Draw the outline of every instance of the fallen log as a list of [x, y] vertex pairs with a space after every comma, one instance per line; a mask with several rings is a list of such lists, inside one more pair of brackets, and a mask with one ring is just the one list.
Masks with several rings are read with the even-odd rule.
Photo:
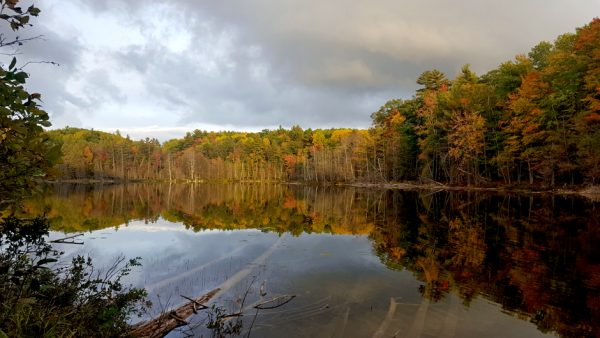
[[[187, 319], [189, 317], [196, 312], [198, 306], [202, 306], [205, 308], [204, 304], [214, 297], [221, 289], [217, 288], [203, 295], [184, 304], [176, 309], [163, 314], [151, 320], [134, 325], [129, 332], [128, 336], [140, 338], [157, 338], [165, 336], [174, 329], [188, 324]], [[190, 299], [188, 297], [183, 298]]]

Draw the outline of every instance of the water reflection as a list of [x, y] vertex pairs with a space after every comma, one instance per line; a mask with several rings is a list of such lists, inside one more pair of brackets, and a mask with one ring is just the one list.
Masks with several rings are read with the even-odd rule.
[[532, 322], [543, 332], [555, 332], [565, 337], [598, 336], [600, 317], [600, 251], [597, 245], [600, 241], [600, 213], [596, 205], [583, 199], [547, 196], [489, 196], [447, 193], [418, 197], [420, 201], [416, 207], [397, 210], [403, 204], [395, 201], [392, 193], [385, 206], [393, 212], [381, 211], [382, 218], [371, 235], [378, 254], [389, 268], [412, 270], [417, 278], [426, 282], [421, 289], [423, 296], [438, 301], [451, 292], [457, 293], [466, 306], [479, 294], [502, 305], [503, 309]]
[[[308, 312], [297, 311], [296, 316], [301, 319], [319, 307], [323, 298], [332, 307], [330, 312], [317, 311], [323, 322], [333, 321], [358, 334], [393, 334], [402, 316], [411, 316], [411, 325], [406, 326], [405, 337], [413, 332], [427, 332], [423, 327], [437, 321], [418, 319], [436, 303], [457, 313], [457, 303], [474, 310], [460, 320], [461, 326], [481, 327], [496, 317], [482, 301], [482, 297], [497, 304], [501, 311], [535, 325], [540, 332], [556, 333], [564, 337], [600, 336], [600, 214], [597, 203], [575, 197], [495, 195], [454, 192], [424, 193], [345, 188], [330, 188], [284, 185], [134, 185], [96, 186], [51, 186], [46, 194], [26, 203], [26, 213], [45, 213], [51, 218], [54, 229], [65, 232], [86, 231], [122, 227], [121, 233], [133, 232], [131, 237], [119, 237], [130, 243], [134, 236], [141, 247], [152, 246], [163, 234], [154, 236], [145, 231], [136, 231], [136, 226], [145, 223], [174, 228], [178, 222], [197, 233], [207, 229], [257, 229], [274, 234], [256, 237], [256, 232], [232, 232], [226, 242], [217, 242], [204, 235], [187, 242], [171, 232], [172, 239], [177, 241], [164, 259], [173, 267], [144, 277], [144, 284], [152, 290], [176, 283], [179, 290], [203, 283], [202, 288], [212, 286], [209, 276], [234, 273], [267, 248], [285, 232], [299, 237], [286, 237], [283, 246], [270, 262], [271, 269], [263, 274], [281, 292], [292, 290], [312, 290], [314, 295], [297, 300], [296, 309], [306, 308]], [[272, 315], [269, 324], [281, 326], [275, 335], [264, 329], [259, 336], [271, 336], [302, 329], [307, 334], [313, 334], [301, 320], [298, 325], [285, 319], [295, 313], [284, 313], [279, 317]], [[368, 246], [372, 247], [378, 258], [389, 270], [378, 270], [369, 264]], [[228, 264], [205, 267], [201, 264], [186, 266], [201, 259], [211, 262], [227, 253]], [[459, 322], [447, 316], [440, 319], [438, 333]], [[382, 320], [392, 307], [398, 312], [382, 330]], [[463, 332], [455, 327], [458, 336], [477, 336], [477, 331]], [[409, 285], [412, 289], [398, 296], [398, 285]], [[397, 270], [413, 275], [417, 282], [408, 282], [404, 274], [393, 273]], [[358, 313], [362, 315], [349, 321], [357, 326], [352, 330], [348, 328], [348, 317]], [[362, 235], [369, 237], [327, 236], [321, 234]], [[151, 266], [165, 266], [165, 263], [146, 261]], [[522, 336], [526, 333], [520, 329], [513, 334]], [[423, 300], [413, 298], [420, 293]], [[315, 324], [315, 331], [324, 329]], [[489, 331], [479, 333], [489, 336]]]
[[287, 232], [297, 235], [301, 233], [369, 234], [372, 230], [374, 219], [365, 211], [372, 203], [381, 203], [381, 193], [359, 194], [353, 189], [339, 189], [262, 184], [252, 185], [226, 184], [216, 185], [154, 185], [133, 184], [129, 185], [94, 186], [90, 185], [60, 185], [49, 187], [47, 193], [25, 204], [26, 213], [46, 213], [50, 218], [54, 229], [66, 232], [88, 231], [120, 226], [134, 220], [155, 221], [160, 217], [173, 222], [183, 222], [186, 227], [197, 231], [207, 229], [260, 229], [282, 233]]

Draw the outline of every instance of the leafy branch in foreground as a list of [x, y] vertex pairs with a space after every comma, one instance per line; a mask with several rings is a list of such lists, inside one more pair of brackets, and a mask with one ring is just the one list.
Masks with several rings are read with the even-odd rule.
[[122, 279], [130, 273], [132, 267], [140, 266], [138, 257], [127, 261], [122, 257], [117, 258], [111, 267], [104, 271], [95, 271], [91, 259], [80, 256], [74, 257], [69, 265], [59, 266], [57, 262], [62, 253], [55, 250], [44, 240], [48, 232], [48, 221], [42, 217], [26, 220], [10, 217], [0, 221], [0, 332], [12, 337], [73, 336], [117, 336], [123, 334], [128, 329], [128, 321], [132, 315], [142, 315], [150, 304], [145, 301], [146, 293], [144, 289], [123, 287]]
[[[22, 68], [17, 66], [17, 60], [14, 56], [8, 64], [0, 64], [0, 193], [0, 208], [29, 192], [34, 184], [32, 178], [42, 176], [47, 172], [60, 157], [60, 145], [50, 140], [42, 128], [51, 126], [48, 114], [40, 107], [41, 97], [40, 93], [29, 93], [24, 87], [29, 75]], [[18, 0], [0, 0], [0, 21], [8, 23], [13, 32], [30, 25], [29, 21], [31, 17], [38, 16], [40, 10], [33, 5], [25, 9], [21, 8]], [[0, 47], [19, 46], [24, 42], [36, 38], [27, 38], [23, 39], [18, 36], [8, 40], [5, 33], [0, 33]]]
[[[130, 316], [143, 313], [149, 303], [143, 302], [147, 292], [142, 289], [123, 287], [122, 280], [133, 266], [139, 266], [139, 258], [126, 261], [121, 257], [106, 271], [95, 271], [91, 259], [80, 256], [75, 257], [70, 264], [61, 267], [59, 260], [62, 254], [46, 242], [49, 225], [47, 218], [20, 219], [12, 216], [19, 200], [30, 193], [35, 185], [35, 178], [43, 177], [60, 156], [60, 146], [49, 139], [42, 127], [50, 127], [49, 116], [38, 104], [41, 100], [40, 93], [29, 93], [24, 86], [29, 76], [23, 69], [27, 64], [19, 67], [14, 56], [8, 64], [0, 64], [0, 337], [56, 337], [119, 336], [125, 333]], [[40, 10], [33, 5], [25, 9], [19, 7], [19, 0], [0, 0], [0, 22], [8, 23], [14, 34], [21, 28], [31, 26], [29, 18], [38, 16]], [[0, 48], [15, 48], [37, 37], [23, 38], [0, 33]], [[17, 55], [17, 51], [1, 55]]]

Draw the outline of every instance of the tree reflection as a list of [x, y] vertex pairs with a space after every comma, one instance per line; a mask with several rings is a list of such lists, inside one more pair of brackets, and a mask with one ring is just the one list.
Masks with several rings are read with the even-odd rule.
[[400, 217], [391, 215], [377, 223], [371, 236], [376, 250], [384, 263], [394, 269], [407, 269], [424, 283], [420, 290], [424, 297], [438, 301], [451, 291], [458, 294], [467, 306], [478, 294], [500, 304], [506, 311], [533, 322], [544, 332], [552, 331], [566, 337], [599, 336], [599, 308], [600, 265], [598, 248], [592, 243], [599, 243], [599, 215], [596, 204], [581, 199], [549, 196], [528, 197], [471, 195], [466, 193], [440, 193], [435, 196], [421, 196], [417, 210], [418, 236], [410, 236], [411, 232], [399, 230], [411, 227], [398, 222]]

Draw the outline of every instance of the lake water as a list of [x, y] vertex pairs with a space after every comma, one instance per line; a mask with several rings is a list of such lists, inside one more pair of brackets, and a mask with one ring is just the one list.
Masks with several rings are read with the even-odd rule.
[[[220, 286], [223, 290], [212, 302], [218, 309], [203, 310], [190, 319], [190, 325], [172, 333], [168, 336], [212, 336], [205, 324], [221, 310], [224, 315], [241, 312], [242, 316], [221, 321], [224, 327], [237, 325], [241, 337], [267, 337], [588, 337], [600, 336], [600, 203], [583, 198], [545, 195], [520, 196], [458, 192], [427, 192], [264, 184], [197, 185], [132, 184], [96, 186], [56, 185], [24, 205], [27, 214], [44, 213], [52, 219], [52, 239], [80, 232], [83, 245], [60, 244], [67, 257], [79, 254], [91, 255], [97, 266], [108, 266], [120, 255], [142, 258], [143, 267], [134, 269], [127, 282], [146, 288], [154, 305], [150, 316], [186, 301], [180, 295], [196, 297]], [[289, 302], [273, 309], [254, 309], [273, 306], [291, 298]]]

